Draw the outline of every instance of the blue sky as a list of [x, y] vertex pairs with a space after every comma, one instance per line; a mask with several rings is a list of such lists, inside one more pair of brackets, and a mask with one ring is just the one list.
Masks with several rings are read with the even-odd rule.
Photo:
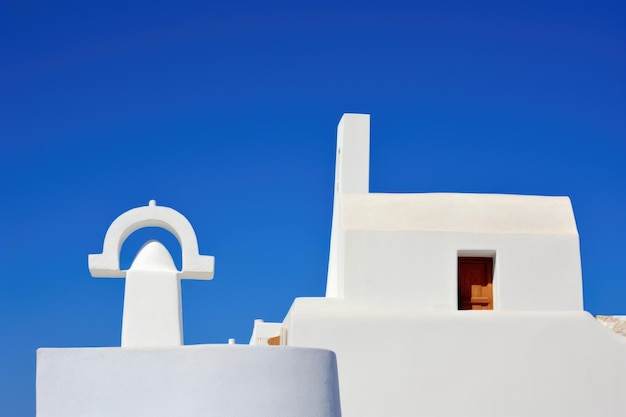
[[[324, 292], [331, 219], [336, 125], [344, 112], [371, 113], [371, 190], [377, 192], [466, 192], [570, 195], [581, 237], [585, 306], [592, 314], [626, 314], [626, 50], [626, 3], [620, 2], [359, 2], [351, 5], [335, 3], [212, 2], [58, 2], [4, 1], [0, 3], [0, 353], [0, 415], [33, 416], [35, 411], [35, 351], [38, 347], [119, 346], [124, 280], [90, 278], [86, 255], [100, 252], [107, 227], [120, 213], [154, 199], [183, 213], [195, 227], [201, 253], [216, 256], [215, 280], [182, 282], [185, 343], [223, 343], [230, 337], [246, 342], [255, 318], [280, 322], [296, 296], [321, 296]], [[132, 234], [122, 251], [122, 265], [127, 267], [145, 239], [163, 238], [174, 253], [180, 250], [172, 236], [149, 229]]]

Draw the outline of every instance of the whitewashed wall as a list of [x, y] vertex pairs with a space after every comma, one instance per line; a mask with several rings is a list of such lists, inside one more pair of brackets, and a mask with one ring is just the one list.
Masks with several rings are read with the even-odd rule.
[[340, 303], [316, 303], [323, 300], [297, 299], [286, 320], [290, 345], [323, 347], [337, 352], [343, 417], [417, 416], [450, 417], [594, 416], [617, 417], [626, 415], [626, 339], [605, 328], [586, 312], [523, 312], [499, 311], [397, 312], [343, 308]]
[[344, 299], [351, 304], [380, 308], [418, 310], [457, 310], [457, 259], [459, 255], [465, 256], [485, 252], [494, 254], [494, 308], [500, 310], [570, 311], [583, 309], [581, 272], [578, 254], [578, 236], [548, 235], [518, 235], [409, 231], [380, 232], [376, 231], [346, 231], [345, 236]]
[[121, 348], [38, 349], [37, 357], [37, 417], [144, 417], [167, 416], [194, 417], [269, 417], [341, 417], [335, 355], [328, 350], [238, 345], [198, 345], [162, 349]]
[[578, 234], [570, 200], [566, 197], [447, 193], [405, 194], [369, 193], [369, 115], [346, 114], [342, 119], [338, 128], [335, 192], [326, 296], [339, 298], [358, 305], [385, 306], [398, 309], [447, 310], [457, 309], [457, 256], [487, 256], [494, 257], [494, 309], [553, 311], [583, 310], [582, 279]]
[[[397, 417], [416, 416], [445, 417], [626, 416], [626, 340], [604, 327], [583, 310], [582, 280], [578, 234], [570, 201], [567, 197], [457, 194], [368, 194], [363, 176], [368, 177], [363, 161], [356, 163], [347, 153], [351, 148], [360, 159], [369, 153], [369, 116], [345, 114], [339, 127], [335, 195], [326, 298], [296, 298], [284, 322], [288, 345], [326, 348], [337, 352], [343, 417]], [[457, 258], [461, 256], [494, 256], [494, 311], [457, 311]], [[341, 183], [350, 171], [351, 182], [360, 186], [347, 188]]]

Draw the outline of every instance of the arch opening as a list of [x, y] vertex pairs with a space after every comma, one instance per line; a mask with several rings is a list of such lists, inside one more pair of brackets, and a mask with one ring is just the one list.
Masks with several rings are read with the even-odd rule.
[[155, 240], [160, 242], [166, 247], [170, 254], [178, 271], [182, 271], [182, 251], [181, 244], [176, 236], [168, 230], [160, 227], [145, 227], [136, 230], [129, 235], [124, 241], [120, 250], [120, 270], [128, 270], [140, 249], [147, 242], [151, 240]]

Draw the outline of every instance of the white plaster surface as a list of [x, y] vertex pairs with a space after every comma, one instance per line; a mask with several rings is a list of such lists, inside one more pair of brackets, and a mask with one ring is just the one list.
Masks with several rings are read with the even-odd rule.
[[367, 193], [369, 190], [369, 176], [370, 128], [370, 116], [367, 114], [344, 114], [337, 128], [337, 146], [335, 180], [336, 184], [335, 188], [335, 192], [342, 193]]
[[583, 309], [582, 278], [578, 233], [570, 200], [566, 197], [447, 193], [403, 194], [369, 193], [367, 187], [369, 175], [369, 116], [349, 114], [343, 117], [338, 127], [336, 181], [326, 295], [362, 306], [417, 310], [454, 310], [458, 309], [457, 292], [457, 257], [488, 253], [494, 260], [494, 308], [501, 310], [568, 311]]
[[341, 212], [341, 200], [339, 196], [344, 193], [367, 193], [369, 189], [369, 161], [370, 139], [370, 116], [365, 114], [344, 114], [338, 126], [337, 135], [334, 200], [331, 234], [329, 263], [326, 292], [326, 297], [335, 297], [343, 294], [343, 281], [339, 279], [343, 272], [343, 234], [341, 230], [341, 221], [339, 217]]
[[[369, 118], [345, 114], [339, 129], [335, 192], [326, 298], [296, 298], [283, 324], [288, 345], [331, 349], [337, 353], [343, 415], [347, 417], [397, 417], [418, 416], [441, 417], [553, 417], [626, 416], [626, 339], [610, 331], [583, 310], [582, 277], [578, 234], [570, 201], [563, 197], [437, 193], [429, 194], [370, 194], [365, 186], [368, 174], [359, 158], [370, 158], [363, 141], [368, 141]], [[458, 256], [478, 256], [494, 258], [493, 285], [494, 311], [458, 311]], [[343, 177], [362, 185], [349, 190], [342, 187]]]
[[341, 417], [335, 354], [327, 350], [286, 347], [270, 347], [239, 345], [198, 345], [167, 349], [100, 348], [39, 349], [37, 355], [37, 417], [156, 417], [161, 416], [208, 417]]
[[[151, 200], [147, 206], [132, 209], [119, 216], [110, 226], [106, 233], [101, 254], [90, 254], [88, 260], [90, 272], [95, 277], [126, 277], [121, 343], [123, 347], [159, 347], [178, 346], [183, 344], [182, 310], [179, 279], [193, 277], [203, 279], [213, 279], [214, 260], [212, 256], [199, 255], [196, 235], [189, 221], [177, 211], [167, 207], [157, 206], [155, 200]], [[181, 246], [182, 258], [182, 270], [178, 271], [167, 249], [157, 241], [148, 242], [140, 250], [128, 271], [121, 270], [119, 264], [119, 252], [126, 238], [133, 232], [144, 227], [158, 227], [166, 229], [176, 236]]]
[[[213, 257], [199, 256], [195, 233], [190, 224], [180, 213], [151, 201], [149, 205], [128, 211], [115, 220], [106, 234], [102, 254], [89, 256], [89, 265], [93, 276], [126, 277], [122, 331], [122, 348], [95, 348], [39, 349], [37, 355], [37, 417], [130, 417], [153, 416], [210, 417], [264, 417], [268, 416], [341, 417], [335, 353], [327, 350], [304, 348], [236, 345], [234, 339], [229, 339], [228, 345], [207, 345], [183, 346], [180, 278], [192, 276], [210, 280], [213, 275]], [[178, 272], [168, 250], [158, 241], [149, 241], [139, 251], [129, 270], [119, 271], [119, 249], [128, 235], [137, 229], [149, 226], [163, 227], [176, 235], [180, 242], [183, 255], [183, 270]], [[259, 323], [260, 336], [271, 333], [276, 325]]]
[[182, 316], [180, 282], [175, 265], [167, 249], [157, 241], [150, 241], [141, 248], [126, 275], [121, 343], [122, 347], [155, 347], [178, 346], [183, 344]]
[[106, 277], [121, 278], [125, 276], [125, 271], [120, 270], [119, 261], [120, 250], [125, 239], [136, 230], [147, 227], [157, 227], [165, 229], [172, 233], [178, 240], [181, 246], [182, 260], [182, 270], [178, 273], [179, 278], [212, 279], [214, 268], [214, 257], [199, 254], [196, 235], [189, 221], [179, 212], [168, 207], [157, 206], [155, 201], [151, 200], [148, 206], [144, 206], [132, 209], [124, 213], [113, 221], [106, 233], [101, 254], [90, 254], [88, 258], [89, 269], [93, 277]]
[[504, 310], [566, 311], [583, 309], [582, 284], [578, 239], [576, 235], [540, 234], [460, 233], [421, 231], [348, 231], [344, 233], [342, 288], [344, 300], [349, 303], [372, 307], [386, 307], [392, 309], [431, 310], [458, 310], [457, 257], [475, 251], [490, 249], [495, 255], [493, 288], [495, 309]]
[[398, 231], [418, 230], [427, 231], [492, 234], [553, 234], [578, 236], [573, 211], [568, 197], [553, 197], [526, 195], [449, 193], [408, 193], [402, 194], [380, 193], [342, 194], [342, 225], [345, 230]]
[[286, 319], [289, 345], [326, 348], [336, 351], [341, 384], [342, 412], [344, 417], [417, 416], [448, 417], [518, 417], [551, 416], [585, 417], [594, 416], [617, 417], [626, 415], [626, 339], [605, 328], [586, 312], [540, 312], [484, 311], [417, 312], [368, 309], [360, 310], [334, 299], [296, 299]]

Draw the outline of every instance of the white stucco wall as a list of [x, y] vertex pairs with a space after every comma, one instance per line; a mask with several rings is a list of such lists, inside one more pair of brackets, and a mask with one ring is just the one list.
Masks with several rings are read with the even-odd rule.
[[466, 256], [485, 252], [494, 254], [494, 308], [501, 310], [569, 311], [583, 309], [582, 283], [577, 236], [558, 235], [492, 234], [419, 231], [350, 231], [345, 232], [344, 283], [344, 299], [351, 304], [381, 308], [419, 310], [454, 310], [458, 309], [457, 294], [457, 259], [459, 255]]
[[341, 384], [342, 412], [344, 417], [417, 416], [448, 417], [518, 417], [551, 416], [586, 417], [593, 416], [616, 417], [626, 415], [626, 339], [605, 328], [586, 312], [479, 311], [415, 312], [382, 310], [369, 308], [360, 310], [334, 299], [296, 299], [286, 319], [290, 345], [328, 348], [336, 352]]
[[[155, 200], [150, 200], [147, 206], [137, 207], [125, 212], [114, 220], [105, 234], [102, 253], [88, 255], [89, 268], [93, 277], [103, 277], [126, 278], [121, 341], [122, 347], [166, 347], [179, 346], [183, 344], [182, 310], [180, 284], [182, 278], [212, 279], [214, 272], [214, 256], [199, 255], [196, 233], [188, 220], [179, 212], [171, 208], [157, 205]], [[167, 249], [157, 241], [148, 241], [139, 251], [129, 270], [121, 270], [119, 261], [120, 251], [125, 240], [135, 231], [147, 227], [158, 227], [169, 231], [177, 238], [181, 246], [182, 270], [178, 271]]]
[[270, 347], [239, 345], [197, 345], [167, 349], [107, 348], [39, 349], [37, 355], [37, 417], [153, 417], [158, 416], [213, 417], [294, 417], [341, 417], [335, 354], [327, 350], [286, 347]]
[[[355, 175], [367, 176], [361, 165], [345, 155], [338, 159], [326, 298], [296, 298], [284, 322], [289, 346], [325, 347], [337, 353], [343, 417], [396, 416], [464, 417], [597, 416], [614, 417], [626, 415], [626, 340], [609, 331], [583, 310], [582, 280], [578, 234], [571, 204], [567, 197], [439, 193], [425, 194], [372, 194], [365, 190], [342, 191], [342, 175], [354, 168]], [[494, 258], [493, 285], [494, 311], [458, 311], [458, 256], [477, 256]], [[365, 155], [366, 125], [370, 119], [346, 115], [342, 120], [343, 137], [338, 138], [338, 149], [354, 139], [360, 159]]]
[[336, 159], [335, 172], [334, 201], [330, 245], [330, 251], [326, 293], [326, 297], [343, 297], [344, 283], [342, 279], [344, 262], [343, 252], [345, 235], [341, 226], [343, 222], [338, 213], [342, 213], [340, 196], [346, 193], [368, 193], [369, 187], [370, 115], [364, 114], [344, 114], [337, 128]]
[[338, 128], [335, 191], [326, 296], [342, 299], [348, 303], [363, 306], [419, 310], [454, 310], [458, 308], [457, 293], [457, 257], [462, 256], [488, 256], [494, 258], [494, 309], [506, 310], [567, 311], [583, 309], [582, 277], [578, 234], [570, 200], [566, 197], [447, 193], [397, 194], [369, 193], [369, 116], [349, 114], [343, 117]]
[[[341, 417], [335, 353], [330, 351], [312, 348], [235, 345], [231, 338], [228, 345], [205, 345], [183, 346], [180, 278], [198, 277], [210, 280], [213, 276], [214, 260], [212, 256], [199, 255], [195, 232], [185, 217], [173, 209], [159, 206], [152, 199], [148, 206], [131, 209], [117, 218], [106, 232], [102, 253], [88, 256], [90, 269], [94, 277], [126, 277], [121, 348], [89, 348], [39, 349], [37, 353], [37, 417], [141, 417], [170, 416], [193, 417], [281, 417]], [[182, 246], [183, 269], [178, 271], [167, 249], [158, 241], [149, 241], [139, 251], [129, 270], [120, 270], [119, 251], [124, 240], [133, 231], [146, 226], [162, 227], [175, 234]], [[264, 323], [260, 319], [256, 324], [252, 339], [259, 344], [268, 344], [268, 338], [281, 333], [281, 323]]]

